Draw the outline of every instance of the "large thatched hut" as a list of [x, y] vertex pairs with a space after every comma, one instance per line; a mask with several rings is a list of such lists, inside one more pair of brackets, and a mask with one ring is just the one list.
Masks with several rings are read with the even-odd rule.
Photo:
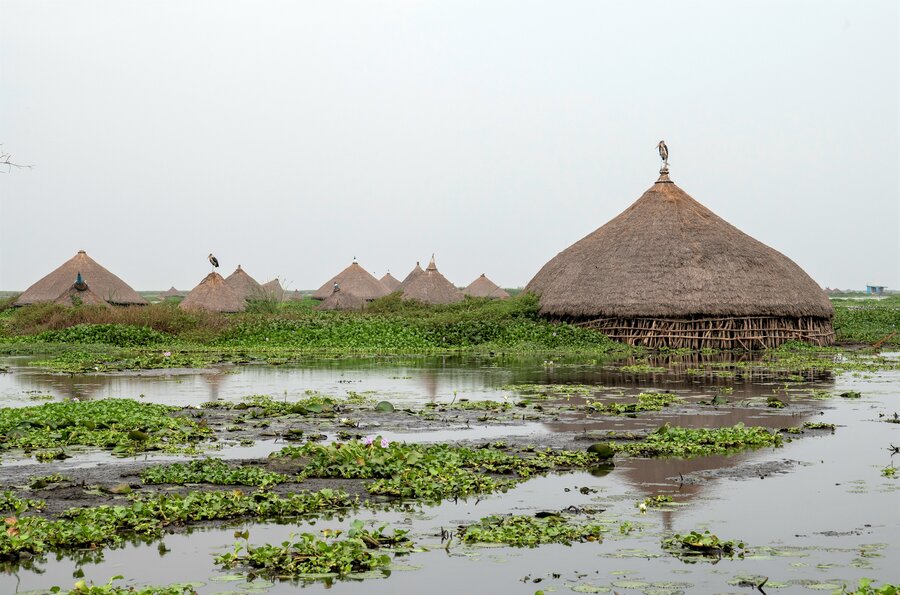
[[339, 287], [333, 289], [332, 294], [320, 303], [316, 308], [320, 310], [354, 310], [359, 311], [365, 308], [367, 301], [362, 297], [354, 293], [343, 290]]
[[264, 297], [264, 290], [261, 284], [260, 284], [241, 268], [240, 263], [234, 272], [225, 279], [226, 284], [238, 295], [244, 300], [260, 299]]
[[109, 308], [110, 304], [95, 294], [90, 288], [83, 278], [79, 273], [76, 278], [74, 283], [55, 300], [53, 303], [68, 306], [94, 305]]
[[390, 292], [394, 292], [399, 290], [401, 282], [394, 277], [388, 272], [381, 278], [379, 280], [386, 289]]
[[396, 290], [397, 291], [404, 291], [406, 288], [412, 281], [416, 277], [424, 272], [420, 265], [419, 261], [417, 261], [415, 266], [406, 277], [405, 277]]
[[723, 348], [766, 348], [794, 339], [821, 345], [833, 343], [832, 304], [818, 285], [797, 265], [787, 257], [738, 230], [685, 193], [671, 181], [665, 169], [656, 183], [620, 215], [557, 255], [544, 266], [524, 289], [540, 295], [540, 313], [553, 319], [566, 320], [599, 330], [617, 340], [650, 347]]
[[148, 302], [126, 283], [88, 256], [82, 249], [73, 257], [29, 287], [16, 301], [14, 305], [19, 306], [42, 302], [53, 302], [69, 289], [79, 273], [90, 282], [90, 287], [93, 293], [106, 302], [117, 305], [144, 305]]
[[464, 300], [464, 294], [438, 271], [433, 255], [430, 262], [423, 272], [415, 276], [404, 289], [402, 295], [402, 299], [410, 299], [431, 304], [450, 304]]
[[278, 278], [276, 278], [263, 284], [262, 285], [263, 294], [267, 299], [271, 299], [278, 302], [284, 301], [284, 290]]
[[476, 297], [495, 299], [507, 299], [511, 296], [482, 273], [481, 275], [466, 287], [463, 291], [464, 295]]
[[180, 302], [178, 307], [185, 310], [206, 310], [216, 312], [240, 312], [246, 309], [246, 301], [232, 289], [218, 273], [213, 272], [208, 275]]
[[339, 286], [342, 292], [352, 293], [368, 301], [388, 295], [390, 291], [377, 279], [362, 267], [354, 260], [350, 265], [319, 288], [311, 297], [322, 300], [328, 298], [332, 293], [336, 282]]

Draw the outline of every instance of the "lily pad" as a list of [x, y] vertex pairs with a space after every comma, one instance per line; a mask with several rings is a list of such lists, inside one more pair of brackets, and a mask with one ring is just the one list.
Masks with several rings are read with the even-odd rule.
[[387, 401], [381, 401], [375, 405], [375, 411], [386, 413], [390, 413], [394, 412], [395, 408], [394, 408], [393, 404]]

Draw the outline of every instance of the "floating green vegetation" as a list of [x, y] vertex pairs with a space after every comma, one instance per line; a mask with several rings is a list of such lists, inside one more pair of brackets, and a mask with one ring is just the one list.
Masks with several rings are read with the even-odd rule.
[[637, 401], [633, 403], [611, 403], [589, 402], [586, 407], [589, 411], [602, 414], [615, 415], [631, 414], [649, 411], [658, 411], [673, 404], [677, 403], [682, 400], [675, 395], [670, 393], [642, 393], [637, 396]]
[[836, 430], [836, 425], [832, 423], [820, 422], [804, 422], [803, 427], [804, 429], [817, 430], [829, 430], [833, 432]]
[[152, 450], [178, 451], [212, 437], [212, 432], [204, 426], [186, 417], [171, 415], [177, 408], [154, 404], [142, 403], [126, 399], [106, 399], [97, 401], [79, 402], [73, 401], [18, 408], [0, 408], [0, 449], [22, 448], [29, 452], [38, 449], [50, 449], [41, 456], [52, 459], [66, 456], [58, 448], [76, 445], [108, 448], [117, 456]]
[[267, 487], [290, 481], [290, 477], [280, 473], [269, 471], [258, 466], [245, 465], [234, 467], [220, 459], [206, 458], [185, 463], [176, 463], [150, 467], [141, 473], [141, 478], [144, 484], [171, 484], [204, 483], [222, 485], [239, 485]]
[[233, 551], [216, 557], [216, 563], [228, 569], [238, 566], [250, 568], [254, 575], [263, 574], [275, 578], [291, 577], [324, 579], [362, 573], [388, 567], [392, 561], [386, 550], [407, 551], [412, 544], [407, 535], [408, 531], [395, 529], [388, 533], [386, 523], [367, 530], [361, 520], [355, 520], [343, 538], [343, 531], [323, 531], [323, 537], [308, 533], [301, 533], [278, 545], [267, 544], [253, 547], [249, 543], [249, 535], [246, 531], [235, 535], [245, 538], [243, 542], [236, 542]]
[[665, 424], [640, 441], [613, 444], [615, 450], [637, 456], [654, 457], [687, 457], [729, 453], [741, 450], [780, 446], [783, 438], [777, 433], [763, 427], [746, 427], [741, 423], [734, 426], [710, 429], [673, 427]]
[[508, 384], [500, 387], [500, 390], [516, 392], [532, 397], [539, 396], [543, 397], [558, 396], [589, 396], [593, 394], [602, 387], [592, 385], [576, 384]]
[[634, 365], [625, 365], [617, 368], [619, 371], [627, 373], [663, 373], [667, 371], [667, 368], [658, 366], [652, 366], [648, 364], [636, 364]]
[[878, 586], [873, 579], [865, 578], [860, 578], [856, 588], [850, 591], [845, 584], [838, 594], [855, 595], [900, 595], [900, 584], [893, 584], [885, 583]]
[[22, 498], [18, 497], [14, 492], [7, 490], [0, 494], [0, 514], [8, 515], [10, 514], [19, 515], [29, 510], [38, 510], [43, 509], [45, 505], [44, 501], [32, 499]]
[[850, 399], [857, 399], [861, 398], [861, 393], [857, 391], [848, 391], [841, 393], [839, 396], [843, 398]]
[[[505, 411], [513, 407], [513, 403], [506, 401], [484, 400], [475, 400], [461, 399], [459, 401], [447, 404], [436, 404], [437, 409], [453, 409], [479, 411], [489, 411], [494, 412]], [[428, 405], [432, 405], [430, 402]]]
[[732, 557], [736, 555], [740, 558], [744, 557], [745, 546], [743, 542], [721, 539], [707, 530], [702, 533], [693, 531], [685, 535], [676, 534], [663, 540], [662, 547], [668, 552], [685, 561], [690, 561], [700, 558], [713, 558]]
[[897, 468], [892, 465], [887, 466], [881, 469], [881, 476], [888, 478], [897, 478]]
[[165, 586], [129, 587], [113, 584], [125, 577], [118, 575], [113, 577], [104, 585], [89, 584], [83, 579], [76, 582], [71, 590], [64, 591], [61, 587], [55, 586], [48, 591], [53, 594], [62, 593], [69, 595], [198, 595], [194, 584], [176, 584]]
[[646, 498], [642, 501], [635, 503], [635, 506], [640, 510], [641, 514], [645, 513], [648, 508], [663, 508], [673, 504], [673, 497], [666, 495], [657, 495], [655, 496], [651, 496]]
[[29, 487], [32, 489], [41, 489], [53, 484], [71, 481], [70, 477], [58, 473], [42, 476], [34, 476], [29, 479]]
[[[502, 490], [535, 474], [554, 470], [581, 469], [597, 466], [601, 462], [596, 455], [587, 452], [542, 450], [520, 456], [494, 448], [470, 448], [440, 444], [427, 445], [391, 442], [379, 437], [332, 444], [309, 443], [286, 447], [270, 456], [296, 459], [300, 462], [299, 475], [303, 477], [374, 479], [367, 487], [370, 493], [403, 498], [424, 499], [434, 501]], [[512, 477], [497, 479], [490, 475], [506, 475]]]
[[883, 341], [885, 345], [900, 346], [900, 335], [896, 332], [900, 325], [900, 300], [896, 296], [882, 299], [850, 300], [834, 300], [835, 316], [833, 321], [837, 341], [844, 343], [856, 343], [873, 344]]
[[516, 547], [535, 547], [539, 545], [552, 543], [570, 545], [574, 542], [602, 541], [603, 526], [595, 523], [579, 523], [568, 517], [556, 514], [540, 516], [516, 515], [501, 516], [497, 515], [488, 516], [473, 524], [460, 526], [457, 530], [457, 534], [464, 543], [500, 543]]
[[203, 408], [212, 409], [245, 410], [247, 418], [253, 419], [268, 417], [278, 417], [293, 414], [315, 416], [319, 415], [332, 416], [339, 408], [336, 399], [307, 390], [307, 397], [294, 401], [278, 401], [268, 395], [252, 395], [244, 397], [241, 402], [235, 403], [220, 401], [202, 403]]
[[247, 517], [259, 520], [293, 518], [344, 510], [357, 506], [357, 500], [340, 491], [325, 489], [315, 492], [296, 492], [283, 497], [269, 492], [257, 492], [246, 495], [237, 490], [226, 492], [191, 492], [185, 495], [166, 494], [145, 498], [136, 498], [128, 505], [70, 509], [61, 514], [58, 520], [35, 516], [12, 516], [5, 519], [6, 531], [0, 533], [0, 561], [17, 560], [24, 555], [33, 556], [55, 551], [102, 547], [121, 543], [131, 536], [157, 538], [161, 536], [166, 527], [211, 520], [221, 520]]

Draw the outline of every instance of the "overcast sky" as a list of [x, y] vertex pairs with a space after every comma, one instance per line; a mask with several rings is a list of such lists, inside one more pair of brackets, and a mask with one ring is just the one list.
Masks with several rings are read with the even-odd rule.
[[900, 151], [899, 147], [900, 11], [897, 0], [799, 1], [563, 1], [489, 0], [314, 2], [0, 0], [0, 142], [15, 160], [35, 167], [0, 174], [0, 289], [23, 289], [82, 249], [137, 289], [192, 288], [209, 270], [205, 255], [216, 253], [227, 276], [239, 263], [261, 282], [279, 276], [289, 288], [316, 288], [356, 257], [371, 273], [400, 277], [435, 252], [439, 269], [455, 284], [467, 284], [483, 271], [503, 286], [523, 286], [553, 255], [623, 211], [655, 181], [659, 166], [655, 145], [663, 137], [670, 147], [671, 178], [684, 190], [728, 221], [793, 259], [823, 286], [860, 287], [872, 282], [900, 288]]

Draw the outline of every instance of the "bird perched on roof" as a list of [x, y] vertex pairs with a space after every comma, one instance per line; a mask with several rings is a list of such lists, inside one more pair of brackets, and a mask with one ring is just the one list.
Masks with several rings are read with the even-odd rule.
[[214, 268], [218, 268], [219, 267], [219, 263], [216, 257], [211, 253], [208, 255], [208, 259]]
[[657, 146], [659, 153], [660, 157], [663, 162], [663, 169], [668, 169], [668, 149], [666, 145], [664, 140], [661, 140]]
[[333, 292], [338, 292], [340, 291], [340, 287], [338, 283], [336, 281], [333, 285]]
[[83, 278], [81, 272], [78, 272], [76, 278], [74, 285], [75, 289], [79, 291], [85, 291], [88, 287]]

